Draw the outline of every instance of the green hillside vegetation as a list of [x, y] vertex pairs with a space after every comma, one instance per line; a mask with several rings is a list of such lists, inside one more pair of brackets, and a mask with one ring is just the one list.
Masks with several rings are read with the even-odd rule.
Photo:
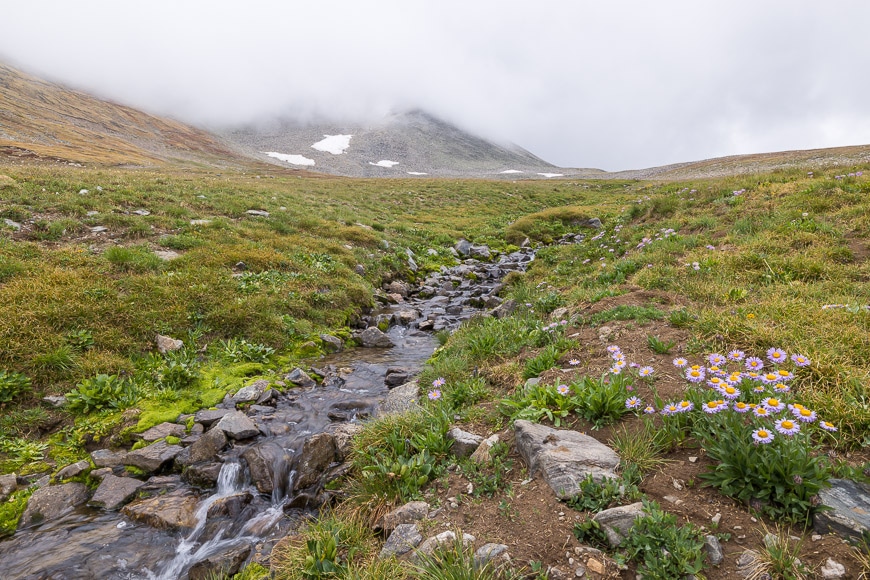
[[[371, 532], [359, 524], [391, 505], [421, 496], [449, 465], [444, 435], [453, 417], [497, 431], [518, 418], [593, 428], [614, 423], [653, 431], [662, 427], [630, 417], [620, 381], [586, 377], [581, 391], [596, 395], [563, 400], [544, 388], [523, 390], [524, 379], [541, 376], [543, 386], [556, 379], [548, 372], [603, 347], [580, 343], [575, 334], [618, 322], [630, 330], [654, 321], [663, 329], [678, 329], [690, 338], [677, 345], [649, 338], [649, 351], [695, 358], [737, 349], [760, 356], [773, 347], [808, 357], [812, 365], [794, 369], [793, 399], [817, 411], [839, 430], [800, 440], [811, 450], [832, 448], [844, 452], [865, 446], [870, 436], [870, 403], [866, 391], [870, 361], [870, 245], [870, 176], [852, 175], [866, 167], [808, 173], [804, 170], [689, 182], [400, 180], [389, 181], [299, 177], [283, 173], [123, 170], [19, 166], [2, 169], [14, 182], [0, 182], [0, 472], [30, 473], [85, 456], [85, 446], [97, 438], [116, 437], [215, 403], [250, 377], [278, 378], [278, 372], [322, 353], [319, 333], [349, 336], [349, 322], [373, 302], [373, 291], [391, 278], [413, 279], [454, 260], [449, 249], [461, 236], [506, 252], [528, 236], [534, 244], [548, 244], [568, 232], [587, 234], [583, 243], [542, 247], [527, 274], [511, 274], [504, 294], [522, 306], [508, 319], [475, 319], [449, 337], [421, 376], [421, 386], [444, 378], [439, 394], [420, 414], [371, 422], [357, 441], [353, 473], [341, 484], [349, 496], [343, 511], [325, 515], [308, 537], [339, 545], [310, 555], [314, 543], [297, 539], [276, 548], [274, 564], [280, 578], [369, 573], [379, 577], [401, 577], [374, 560]], [[635, 450], [634, 484], [664, 454], [689, 440], [714, 455], [717, 426], [699, 421], [676, 425], [645, 452]], [[510, 461], [496, 448], [493, 468], [484, 474], [464, 463], [460, 468], [484, 492], [499, 499], [508, 491], [498, 471]], [[764, 506], [767, 515], [801, 524], [813, 510], [806, 497], [786, 494]], [[185, 348], [169, 356], [155, 353], [156, 333], [185, 340]], [[837, 465], [804, 463], [806, 481], [824, 480]], [[72, 392], [72, 403], [62, 410], [47, 410], [40, 397]], [[712, 475], [710, 483], [742, 501], [740, 493]], [[553, 328], [550, 312], [567, 307], [565, 323]], [[597, 232], [577, 223], [597, 216], [605, 227]], [[638, 304], [618, 304], [619, 296], [649, 296]], [[410, 271], [405, 250], [413, 250], [420, 271]], [[30, 225], [20, 231], [2, 225], [2, 218]], [[670, 577], [661, 563], [637, 564]], [[180, 256], [166, 262], [157, 253], [174, 249]], [[268, 218], [246, 214], [250, 209], [269, 211]], [[652, 530], [658, 507], [647, 506]], [[383, 477], [397, 469], [408, 478]], [[676, 555], [680, 546], [661, 544]], [[700, 395], [688, 388], [687, 400]]]

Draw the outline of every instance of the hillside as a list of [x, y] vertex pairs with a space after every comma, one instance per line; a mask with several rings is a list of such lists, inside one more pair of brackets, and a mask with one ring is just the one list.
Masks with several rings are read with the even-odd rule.
[[192, 161], [224, 164], [238, 160], [236, 155], [209, 133], [175, 121], [151, 115], [37, 78], [0, 63], [0, 155], [20, 159], [48, 158], [81, 163], [151, 165], [174, 161]]
[[420, 110], [387, 116], [378, 122], [363, 124], [340, 124], [326, 121], [302, 124], [286, 120], [218, 131], [242, 153], [261, 160], [287, 167], [304, 167], [314, 171], [354, 177], [458, 176], [477, 177], [540, 177], [544, 174], [563, 173], [559, 169], [518, 146], [498, 144], [472, 134]]

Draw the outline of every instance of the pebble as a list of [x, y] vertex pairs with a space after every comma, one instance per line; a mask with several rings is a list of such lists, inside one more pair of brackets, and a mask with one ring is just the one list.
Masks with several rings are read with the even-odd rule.
[[722, 514], [717, 512], [711, 519], [711, 520], [714, 525], [718, 525], [720, 523], [722, 516]]
[[816, 542], [822, 539], [822, 535], [817, 534], [813, 534], [812, 536], [811, 534], [811, 541]]
[[694, 463], [698, 461], [698, 457], [696, 456], [691, 456], [687, 458], [690, 463]]

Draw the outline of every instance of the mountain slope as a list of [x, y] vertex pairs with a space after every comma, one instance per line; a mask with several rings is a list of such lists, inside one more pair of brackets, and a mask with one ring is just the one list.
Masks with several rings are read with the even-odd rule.
[[[435, 176], [458, 176], [495, 177], [506, 171], [534, 174], [560, 172], [557, 168], [520, 147], [501, 145], [471, 134], [419, 110], [389, 116], [378, 122], [366, 124], [343, 124], [324, 122], [303, 125], [289, 121], [276, 121], [268, 124], [227, 129], [218, 132], [240, 152], [265, 161], [285, 166], [305, 166], [314, 171], [343, 175], [370, 177], [401, 176], [424, 173]], [[347, 146], [339, 153], [320, 150], [314, 147], [328, 135], [344, 135]], [[288, 156], [295, 163], [289, 163], [266, 153]]]
[[161, 118], [42, 80], [0, 63], [0, 151], [12, 155], [35, 156], [90, 163], [151, 165], [171, 161], [211, 161], [232, 159], [236, 155], [209, 133], [172, 120]]

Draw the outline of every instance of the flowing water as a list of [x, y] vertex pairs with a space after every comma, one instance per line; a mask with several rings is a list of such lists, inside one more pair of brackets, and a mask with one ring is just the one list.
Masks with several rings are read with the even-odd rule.
[[222, 455], [223, 462], [215, 488], [205, 493], [178, 480], [157, 491], [196, 494], [198, 501], [191, 526], [176, 531], [160, 529], [130, 519], [119, 513], [83, 506], [62, 517], [16, 533], [12, 538], [0, 542], [0, 580], [177, 580], [187, 578], [192, 567], [216, 555], [237, 554], [240, 561], [250, 559], [259, 549], [268, 551], [277, 540], [291, 532], [310, 511], [291, 507], [294, 476], [288, 460], [298, 453], [303, 441], [312, 434], [320, 433], [336, 422], [358, 421], [373, 414], [389, 390], [384, 381], [389, 368], [401, 368], [415, 375], [439, 344], [432, 334], [418, 330], [420, 321], [436, 321], [434, 328], [450, 329], [479, 310], [471, 306], [475, 297], [496, 292], [498, 279], [509, 269], [521, 269], [531, 258], [531, 251], [514, 254], [502, 270], [498, 265], [477, 265], [480, 282], [470, 283], [464, 270], [443, 272], [433, 283], [446, 282], [456, 290], [444, 290], [429, 299], [414, 299], [379, 313], [388, 317], [399, 309], [416, 308], [421, 317], [406, 326], [393, 326], [388, 333], [396, 346], [389, 349], [353, 349], [324, 357], [315, 364], [326, 377], [322, 385], [309, 389], [292, 389], [278, 398], [273, 407], [255, 407], [247, 411], [265, 433], [256, 442], [273, 442], [286, 452], [272, 465], [273, 493], [268, 497], [257, 490], [240, 455], [248, 445], [236, 444]]

